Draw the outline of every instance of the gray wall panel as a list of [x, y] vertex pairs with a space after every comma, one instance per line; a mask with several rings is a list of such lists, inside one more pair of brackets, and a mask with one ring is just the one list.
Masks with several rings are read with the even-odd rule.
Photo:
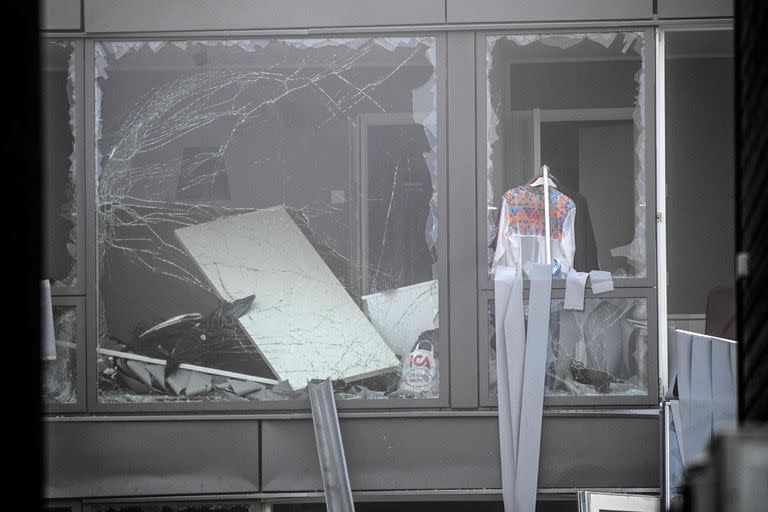
[[651, 18], [653, 14], [653, 0], [482, 0], [477, 1], [455, 0], [447, 0], [447, 19], [448, 23], [474, 22], [556, 21], [581, 20], [644, 19]]
[[205, 30], [222, 30], [370, 25], [441, 23], [445, 22], [445, 5], [443, 0], [390, 0], [386, 2], [375, 0], [316, 0], [309, 2], [302, 0], [221, 0], [214, 2], [206, 0], [122, 0], [85, 0], [85, 31], [90, 32], [105, 32]]
[[681, 18], [704, 17], [734, 17], [734, 5], [733, 0], [658, 0], [658, 14], [660, 18]]
[[476, 223], [474, 213], [476, 208], [475, 131], [475, 77], [471, 72], [475, 51], [475, 39], [473, 33], [449, 33], [447, 37], [448, 65], [448, 193], [449, 267], [451, 359], [451, 407], [456, 408], [475, 408], [478, 404], [478, 367], [476, 338], [477, 326], [477, 314], [476, 297], [477, 280], [475, 272], [477, 247]]
[[[340, 423], [352, 490], [428, 489], [500, 487], [498, 475], [496, 419], [486, 418], [414, 418], [376, 419], [342, 419]], [[323, 490], [311, 421], [265, 421], [262, 426], [263, 440], [262, 483], [265, 491]]]
[[[501, 488], [498, 448], [498, 424], [495, 416], [446, 419], [425, 418], [403, 419], [343, 419], [341, 426], [353, 490], [484, 488]], [[659, 487], [659, 420], [655, 417], [634, 418], [622, 417], [544, 417], [539, 484], [541, 488], [586, 487]], [[263, 440], [262, 481], [264, 491], [308, 491], [322, 489], [311, 421], [265, 421], [262, 428]]]
[[39, 5], [40, 9], [40, 30], [64, 30], [77, 31], [81, 30], [81, 0], [42, 0]]
[[246, 492], [259, 492], [259, 452], [258, 421], [185, 421], [51, 422], [45, 423], [45, 465], [46, 471], [43, 495], [47, 499], [83, 497]]

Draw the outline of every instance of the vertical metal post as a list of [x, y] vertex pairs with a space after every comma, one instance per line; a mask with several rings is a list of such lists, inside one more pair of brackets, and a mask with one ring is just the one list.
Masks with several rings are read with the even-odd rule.
[[657, 241], [657, 279], [658, 301], [658, 339], [659, 397], [665, 397], [668, 385], [668, 353], [667, 324], [668, 320], [667, 301], [667, 250], [666, 227], [666, 181], [665, 88], [665, 66], [664, 31], [658, 28], [655, 32], [656, 38], [655, 44], [656, 52], [655, 58], [656, 76], [655, 88], [656, 96], [656, 169], [657, 173], [656, 184], [656, 203], [657, 213], [656, 217]]
[[354, 507], [346, 462], [331, 382], [330, 378], [320, 382], [311, 382], [308, 387], [314, 429], [326, 504], [328, 512], [354, 512]]
[[551, 238], [550, 217], [550, 207], [549, 184], [549, 167], [546, 165], [542, 165], [541, 170], [544, 183], [544, 196], [545, 218], [545, 240], [546, 238], [545, 251], [546, 263], [550, 265], [552, 264], [551, 249], [550, 242]]

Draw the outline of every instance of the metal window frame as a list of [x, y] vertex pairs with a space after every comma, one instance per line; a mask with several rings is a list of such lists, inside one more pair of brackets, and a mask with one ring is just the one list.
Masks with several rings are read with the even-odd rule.
[[[448, 116], [466, 110], [466, 105], [457, 109], [462, 102], [460, 94], [452, 94], [458, 76], [462, 71], [466, 72], [466, 65], [456, 59], [454, 54], [462, 48], [453, 38], [480, 38], [480, 32], [497, 31], [514, 32], [549, 31], [594, 31], [649, 30], [657, 32], [680, 30], [732, 29], [732, 18], [715, 18], [710, 19], [588, 21], [582, 22], [532, 22], [445, 24], [379, 27], [310, 28], [305, 30], [283, 29], [238, 30], [221, 32], [201, 31], [183, 33], [172, 31], [116, 34], [106, 33], [95, 36], [82, 32], [41, 32], [41, 38], [74, 40], [84, 47], [80, 89], [84, 98], [81, 102], [80, 114], [85, 121], [78, 124], [85, 154], [81, 160], [87, 168], [83, 174], [84, 192], [80, 194], [80, 212], [85, 212], [80, 219], [91, 218], [93, 211], [90, 198], [94, 191], [90, 180], [93, 170], [94, 77], [85, 71], [85, 62], [93, 62], [93, 45], [95, 40], [162, 39], [168, 40], [198, 38], [216, 39], [250, 37], [350, 36], [373, 37], [383, 35], [397, 36], [428, 33], [438, 38], [438, 57], [443, 69], [438, 66], [438, 93], [439, 155], [442, 159], [442, 176], [458, 187], [457, 180], [471, 168], [471, 164], [461, 170], [457, 168], [463, 150], [474, 156], [477, 149], [476, 139], [482, 134], [483, 147], [485, 135], [474, 129], [471, 144], [459, 138], [468, 132], [449, 123]], [[482, 340], [474, 340], [481, 345], [468, 344], [462, 325], [466, 323], [477, 331], [478, 293], [471, 294], [448, 290], [445, 295], [441, 292], [440, 309], [450, 314], [444, 316], [443, 325], [449, 325], [452, 319], [456, 320], [446, 345], [442, 338], [442, 342], [455, 355], [447, 378], [442, 379], [440, 403], [420, 401], [409, 405], [400, 401], [396, 404], [386, 403], [372, 409], [427, 408], [461, 407], [465, 403], [471, 408], [479, 405], [476, 384], [470, 384], [470, 392], [462, 394], [459, 389], [467, 377], [476, 380], [478, 373], [478, 349], [483, 345]], [[459, 245], [456, 236], [469, 236], [477, 240], [477, 226], [468, 233], [457, 235], [448, 220], [448, 211], [467, 214], [459, 208], [477, 201], [477, 196], [470, 200], [442, 200], [439, 220], [444, 228], [441, 232], [440, 250], [453, 264], [450, 278], [455, 282], [454, 274], [461, 271], [465, 263], [456, 259]], [[86, 283], [88, 311], [94, 311], [96, 305], [93, 263], [95, 232], [90, 222], [84, 223], [82, 240], [86, 241], [81, 260], [86, 263], [86, 272], [80, 275], [80, 282]], [[659, 376], [665, 378], [665, 326], [659, 330]], [[245, 409], [231, 408], [209, 409], [200, 404], [189, 404], [188, 412], [252, 410], [252, 406]], [[95, 382], [95, 371], [91, 359], [91, 343], [88, 339], [88, 363], [86, 367], [87, 383]], [[186, 411], [177, 404], [160, 404], [160, 408], [152, 409], [172, 414]], [[485, 59], [484, 50], [477, 49], [476, 75], [481, 78]], [[663, 133], [656, 133], [653, 141], [648, 130], [648, 146], [655, 141], [658, 150], [662, 148]], [[441, 290], [450, 287], [447, 269], [440, 274]], [[448, 199], [449, 188], [444, 178], [438, 193]], [[275, 403], [263, 410], [284, 411], [282, 403]], [[663, 125], [663, 110], [657, 110], [656, 127]], [[120, 412], [110, 407], [97, 409], [93, 412]], [[307, 408], [309, 404], [295, 405], [288, 412]], [[95, 333], [89, 319], [88, 334], [91, 339]], [[478, 169], [476, 161], [472, 178], [477, 180]], [[657, 248], [665, 239], [659, 231]], [[659, 326], [663, 321], [664, 311], [659, 310]], [[457, 190], [453, 188], [453, 199], [461, 197]], [[126, 412], [144, 412], [140, 409], [127, 408]], [[86, 394], [92, 394], [91, 386], [86, 385]], [[95, 404], [89, 398], [88, 411]], [[453, 68], [456, 63], [463, 65], [463, 69]], [[484, 103], [476, 114], [484, 113]], [[448, 394], [449, 400], [447, 404], [441, 400]], [[654, 71], [662, 68], [657, 60]], [[657, 166], [656, 173], [663, 172], [663, 168]], [[471, 396], [472, 389], [476, 390], [474, 401]], [[659, 78], [656, 75], [656, 85], [658, 90]], [[480, 194], [481, 204], [486, 200]], [[480, 291], [490, 288], [479, 286]], [[645, 48], [651, 47], [647, 39]], [[630, 284], [637, 285], [636, 279]], [[656, 57], [660, 50], [656, 47]], [[341, 404], [342, 410], [348, 407]]]
[[702, 18], [707, 17], [734, 16], [734, 0], [657, 0], [658, 4], [658, 15], [659, 19], [698, 17]]
[[[569, 407], [583, 408], [600, 407], [658, 407], [658, 382], [656, 378], [658, 374], [658, 338], [654, 328], [657, 321], [657, 311], [655, 303], [655, 290], [647, 288], [621, 288], [607, 293], [596, 295], [590, 292], [585, 293], [585, 299], [636, 298], [647, 299], [648, 349], [647, 357], [648, 393], [644, 395], [630, 395], [544, 396], [544, 408]], [[478, 335], [480, 360], [479, 383], [481, 407], [497, 407], [497, 398], [489, 394], [489, 371], [490, 353], [488, 315], [488, 302], [494, 299], [494, 291], [480, 290], [478, 294], [478, 317], [487, 321], [479, 321]], [[552, 289], [552, 299], [564, 299], [564, 289]], [[529, 292], [525, 291], [526, 299]]]
[[671, 32], [734, 31], [733, 22], [717, 20], [705, 23], [678, 22], [656, 27], [655, 31], [657, 72], [655, 85], [656, 91], [656, 204], [659, 215], [656, 225], [658, 275], [664, 277], [657, 280], [658, 300], [659, 370], [660, 396], [665, 396], [668, 389], [668, 341], [667, 331], [669, 319], [667, 303], [667, 251], [666, 168], [666, 34]]
[[523, 0], [489, 0], [477, 3], [469, 3], [462, 0], [446, 0], [446, 19], [451, 22], [474, 22], [486, 20], [511, 19], [518, 19], [530, 21], [601, 19], [615, 19], [619, 20], [636, 18], [649, 19], [653, 16], [653, 0], [581, 0], [577, 1], [567, 0], [540, 0], [536, 3]]
[[[656, 103], [654, 83], [656, 74], [656, 62], [654, 29], [646, 25], [624, 26], [619, 28], [595, 27], [586, 24], [580, 25], [574, 24], [570, 29], [561, 28], [552, 30], [518, 30], [477, 32], [476, 70], [478, 95], [477, 100], [477, 126], [484, 128], [477, 131], [477, 224], [478, 236], [483, 235], [487, 232], [486, 222], [487, 216], [486, 206], [487, 188], [487, 130], [486, 93], [487, 71], [486, 67], [487, 37], [492, 36], [526, 34], [590, 32], [640, 32], [644, 33], [643, 59], [645, 66], [645, 99], [644, 112], [646, 120], [645, 131], [646, 242], [646, 276], [635, 278], [618, 278], [613, 280], [616, 288], [646, 288], [655, 287], [657, 280], [657, 263], [655, 259], [657, 242], [654, 227], [656, 220], [656, 198], [653, 192], [656, 188], [656, 165], [655, 152], [656, 128], [654, 123]], [[480, 290], [493, 290], [493, 282], [488, 272], [487, 259], [487, 247], [483, 244], [478, 243], [478, 281]], [[552, 285], [553, 289], [565, 289], [565, 280], [555, 280]]]
[[[84, 142], [85, 132], [83, 128], [85, 116], [84, 93], [85, 77], [84, 64], [84, 43], [82, 39], [77, 37], [65, 37], [58, 34], [49, 34], [40, 38], [41, 44], [59, 41], [72, 44], [75, 64], [75, 79], [73, 87], [75, 97], [73, 145], [73, 152], [76, 156], [74, 172], [74, 186], [76, 214], [74, 230], [76, 239], [77, 258], [75, 262], [75, 269], [77, 281], [74, 286], [59, 286], [50, 288], [52, 296], [80, 296], [85, 295], [87, 288], [86, 263], [88, 259], [86, 245], [86, 237], [84, 225], [85, 185], [85, 146]], [[44, 241], [47, 247], [52, 245], [46, 234]]]
[[669, 402], [664, 401], [661, 405], [661, 452], [660, 456], [661, 468], [661, 499], [665, 510], [669, 510], [671, 503], [670, 459], [669, 456], [670, 450], [671, 414]]
[[[657, 67], [656, 85], [656, 105], [657, 111], [656, 126], [657, 210], [661, 213], [657, 227], [657, 257], [659, 265], [659, 275], [667, 276], [667, 224], [666, 201], [666, 147], [667, 143], [666, 132], [666, 34], [675, 32], [734, 31], [734, 23], [730, 20], [714, 20], [703, 23], [693, 23], [689, 20], [678, 21], [657, 26], [655, 30]], [[659, 392], [661, 397], [666, 396], [669, 387], [668, 328], [669, 315], [667, 305], [667, 279], [659, 279], [657, 288], [658, 298]], [[670, 429], [671, 415], [669, 402], [664, 400], [661, 404], [661, 426], [662, 452], [661, 456], [662, 498], [665, 507], [669, 508], [671, 499], [669, 450], [670, 446]]]
[[85, 297], [65, 296], [52, 296], [52, 307], [71, 307], [75, 309], [77, 318], [77, 347], [75, 378], [75, 387], [77, 402], [69, 404], [47, 403], [42, 403], [42, 412], [48, 414], [82, 413], [86, 411], [87, 403], [86, 374], [87, 346], [85, 337], [88, 318]]
[[84, 0], [83, 12], [85, 29], [94, 33], [162, 29], [184, 31], [199, 29], [203, 27], [215, 30], [227, 30], [232, 28], [271, 27], [300, 28], [368, 25], [441, 23], [445, 21], [445, 2], [441, 0], [430, 0], [417, 3], [401, 0], [384, 3], [373, 0], [323, 0], [309, 3], [299, 0], [264, 0], [257, 2], [246, 0], [228, 0], [214, 4], [202, 1], [170, 0], [159, 2], [152, 0]]
[[[292, 400], [261, 402], [165, 402], [143, 403], [101, 403], [98, 396], [96, 364], [98, 304], [97, 232], [96, 199], [96, 144], [95, 131], [96, 113], [95, 94], [97, 83], [93, 69], [96, 44], [103, 40], [177, 40], [202, 39], [221, 40], [239, 38], [228, 33], [208, 33], [205, 37], [193, 38], [175, 33], [159, 32], [146, 37], [87, 38], [85, 42], [85, 66], [88, 71], [85, 78], [85, 142], [86, 182], [85, 205], [87, 252], [95, 256], [89, 259], [87, 266], [88, 285], [87, 292], [87, 311], [93, 311], [87, 327], [87, 362], [88, 412], [101, 413], [135, 413], [158, 412], [174, 413], [273, 411], [287, 412], [309, 410], [309, 400]], [[439, 344], [446, 350], [441, 350], [441, 377], [439, 398], [430, 399], [399, 399], [339, 401], [339, 410], [362, 409], [382, 410], [447, 408], [451, 403], [451, 381], [450, 377], [452, 340], [450, 315], [442, 315]], [[435, 39], [437, 60], [436, 64], [438, 148], [438, 197], [448, 198], [447, 135], [447, 65], [446, 35], [442, 33], [410, 32], [405, 34], [395, 33], [366, 33], [362, 38], [393, 37], [417, 34]], [[449, 241], [448, 200], [438, 202], [439, 235], [438, 240], [438, 269], [439, 311], [448, 311], [452, 289], [448, 273]], [[325, 37], [332, 38], [330, 33]]]
[[44, 30], [78, 30], [82, 29], [82, 0], [43, 0], [39, 2], [40, 16], [40, 27]]
[[[448, 130], [448, 163], [449, 185], [448, 189], [449, 219], [448, 232], [449, 236], [450, 298], [449, 320], [452, 326], [451, 335], [452, 363], [449, 377], [451, 381], [451, 405], [455, 408], [476, 408], [478, 404], [477, 371], [478, 367], [476, 331], [477, 319], [475, 290], [477, 286], [475, 273], [477, 237], [473, 213], [476, 209], [474, 190], [476, 186], [475, 153], [475, 106], [476, 86], [473, 75], [467, 72], [467, 62], [471, 62], [474, 57], [474, 36], [472, 32], [447, 33], [448, 54], [448, 95], [447, 116], [449, 121]], [[455, 119], [461, 122], [450, 122]]]

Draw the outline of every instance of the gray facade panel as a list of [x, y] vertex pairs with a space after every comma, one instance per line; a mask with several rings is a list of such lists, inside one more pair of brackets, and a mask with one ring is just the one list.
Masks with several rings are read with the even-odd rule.
[[295, 28], [368, 25], [421, 24], [445, 22], [445, 4], [443, 0], [422, 0], [415, 2], [404, 0], [391, 0], [387, 2], [372, 0], [317, 0], [310, 2], [299, 0], [223, 0], [216, 2], [204, 0], [165, 0], [161, 3], [154, 0], [85, 0], [85, 31], [90, 32], [132, 32], [151, 31], [228, 30], [279, 28]]
[[734, 17], [734, 4], [733, 0], [658, 0], [658, 12], [659, 18], [684, 18], [707, 17]]
[[48, 422], [44, 424], [45, 444], [45, 480], [43, 496], [47, 499], [118, 496], [250, 492], [259, 492], [259, 430], [257, 421], [193, 421], [60, 422]]
[[[435, 489], [490, 487], [501, 487], [498, 474], [496, 418], [408, 419], [344, 419], [340, 422], [352, 490]], [[265, 421], [262, 426], [263, 440], [262, 483], [265, 491], [302, 491], [323, 490], [311, 421]]]
[[639, 19], [650, 19], [653, 14], [653, 0], [541, 0], [537, 1], [523, 0], [484, 0], [477, 2], [468, 2], [464, 0], [447, 0], [447, 21], [451, 23], [472, 22], [509, 22], [594, 20]]
[[[498, 442], [498, 420], [494, 417], [442, 419], [347, 419], [340, 422], [353, 490], [501, 488]], [[543, 424], [539, 488], [641, 487], [659, 488], [659, 421], [657, 417], [545, 417]], [[263, 440], [262, 483], [264, 492], [312, 491], [323, 489], [310, 421], [265, 421], [262, 428]]]
[[81, 30], [81, 21], [82, 17], [81, 4], [81, 0], [44, 0], [39, 3], [40, 11], [40, 30], [62, 30], [77, 31]]
[[477, 353], [476, 338], [477, 320], [476, 293], [477, 281], [474, 273], [460, 270], [476, 268], [475, 197], [476, 178], [475, 161], [475, 101], [475, 85], [474, 76], [467, 72], [467, 64], [472, 62], [475, 50], [473, 33], [451, 33], [447, 35], [448, 67], [448, 183], [449, 275], [451, 292], [449, 318], [451, 325], [451, 407], [456, 408], [475, 408], [478, 404]]

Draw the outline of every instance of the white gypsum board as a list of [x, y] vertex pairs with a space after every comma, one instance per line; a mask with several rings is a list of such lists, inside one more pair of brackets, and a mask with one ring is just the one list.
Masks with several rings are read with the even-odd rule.
[[294, 388], [304, 387], [310, 378], [354, 380], [388, 370], [399, 365], [398, 359], [303, 234], [282, 205], [271, 208], [224, 217], [213, 221], [176, 230], [177, 237], [222, 298], [229, 301], [255, 294], [252, 307], [239, 318], [239, 322], [279, 380], [288, 380]]
[[363, 296], [362, 299], [371, 322], [390, 347], [397, 355], [404, 356], [409, 353], [421, 333], [435, 328], [435, 318], [438, 311], [438, 286], [437, 279]]

